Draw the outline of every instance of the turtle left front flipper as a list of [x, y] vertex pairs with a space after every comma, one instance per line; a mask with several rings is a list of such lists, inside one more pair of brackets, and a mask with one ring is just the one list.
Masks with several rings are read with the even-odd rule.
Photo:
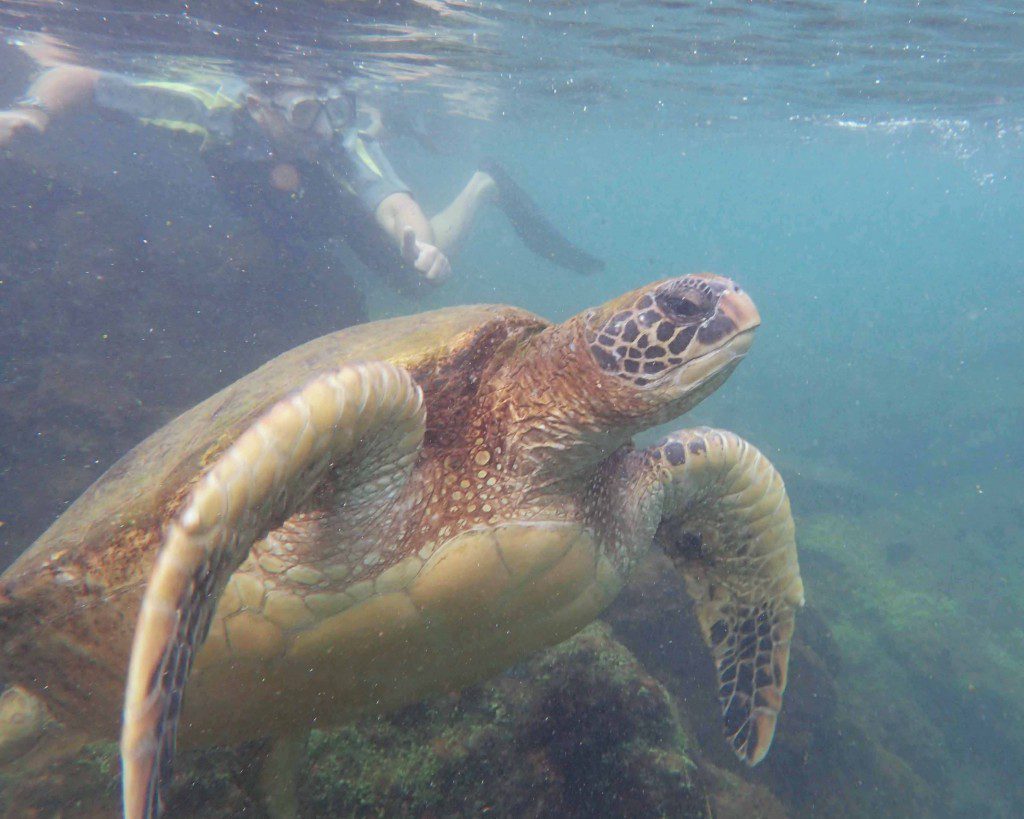
[[732, 432], [704, 428], [676, 432], [641, 454], [655, 477], [653, 500], [660, 501], [661, 515], [654, 539], [685, 578], [687, 590], [694, 600], [702, 634], [713, 655], [725, 734], [738, 757], [751, 766], [761, 761], [771, 745], [787, 679], [789, 652], [796, 610], [804, 601], [790, 505], [780, 474], [757, 449]]
[[246, 558], [253, 544], [295, 512], [327, 477], [346, 463], [359, 465], [364, 473], [371, 462], [412, 463], [425, 431], [422, 393], [404, 369], [387, 363], [371, 362], [346, 366], [319, 375], [291, 395], [280, 400], [239, 435], [197, 481], [164, 532], [161, 548], [145, 591], [134, 636], [125, 695], [121, 742], [125, 818], [146, 819], [159, 815], [172, 764], [182, 697], [194, 656], [204, 640], [220, 596], [230, 576]]

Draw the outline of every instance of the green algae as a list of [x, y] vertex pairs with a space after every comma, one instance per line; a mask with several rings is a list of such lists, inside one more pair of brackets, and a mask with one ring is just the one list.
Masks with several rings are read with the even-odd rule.
[[[597, 622], [567, 642], [539, 654], [490, 681], [389, 714], [332, 730], [311, 732], [298, 786], [301, 815], [389, 816], [559, 814], [590, 817], [598, 805], [603, 815], [636, 817], [705, 816], [707, 802], [691, 752], [692, 744], [673, 698], [613, 636], [609, 626]], [[221, 818], [260, 810], [255, 787], [264, 744], [254, 743], [238, 748], [181, 753], [168, 801], [168, 815]], [[23, 815], [42, 808], [73, 804], [79, 816], [103, 816], [117, 812], [120, 785], [116, 744], [98, 743], [87, 746], [72, 759], [9, 785], [7, 815]]]
[[611, 815], [700, 815], [701, 794], [691, 778], [696, 766], [687, 753], [688, 742], [671, 697], [611, 635], [607, 626], [596, 623], [572, 640], [543, 653], [490, 682], [383, 717], [370, 719], [334, 732], [315, 732], [310, 742], [308, 774], [300, 790], [306, 815], [336, 814], [376, 816], [493, 812], [497, 815], [535, 812], [540, 804], [570, 815], [587, 815], [587, 805], [604, 804]]
[[[1009, 814], [1022, 794], [1013, 760], [1024, 758], [1024, 635], [1016, 623], [991, 619], [1006, 597], [1021, 598], [1024, 580], [1019, 565], [988, 565], [993, 536], [1014, 540], [1018, 531], [1004, 524], [990, 526], [988, 532], [950, 524], [945, 510], [962, 501], [963, 495], [900, 496], [862, 516], [819, 514], [798, 521], [809, 599], [823, 610], [843, 659], [842, 706], [877, 745], [879, 756], [889, 756], [894, 769], [910, 770], [943, 805], [935, 809], [938, 815], [976, 812], [981, 804], [994, 815]], [[894, 563], [885, 549], [889, 543], [906, 543], [911, 555]]]

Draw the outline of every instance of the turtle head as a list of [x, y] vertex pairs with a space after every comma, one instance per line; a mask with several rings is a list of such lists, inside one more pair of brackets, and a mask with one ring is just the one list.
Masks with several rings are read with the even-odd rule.
[[641, 431], [681, 415], [716, 389], [729, 375], [749, 349], [760, 317], [750, 297], [729, 279], [709, 274], [697, 274], [656, 282], [584, 312], [535, 336], [522, 350], [532, 360], [527, 367], [518, 359], [509, 367], [508, 378], [515, 386], [497, 391], [505, 402], [512, 393], [518, 396], [515, 413], [522, 421], [518, 436], [521, 449], [530, 456], [518, 458], [526, 469], [566, 476], [588, 470]]
[[760, 318], [752, 299], [732, 280], [710, 274], [695, 274], [663, 281], [641, 288], [581, 315], [583, 338], [607, 400], [625, 415], [633, 417], [640, 429], [681, 415], [716, 389], [729, 375], [749, 349]]

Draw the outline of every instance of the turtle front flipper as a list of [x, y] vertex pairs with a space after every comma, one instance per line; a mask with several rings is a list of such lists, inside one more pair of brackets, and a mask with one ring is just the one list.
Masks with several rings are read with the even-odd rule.
[[164, 533], [161, 548], [146, 589], [135, 631], [126, 686], [121, 742], [124, 808], [127, 819], [159, 816], [164, 789], [169, 782], [183, 692], [195, 654], [205, 638], [219, 597], [231, 575], [247, 557], [252, 545], [296, 511], [340, 463], [369, 467], [368, 460], [380, 460], [383, 467], [414, 458], [423, 437], [424, 415], [422, 393], [404, 369], [377, 362], [342, 367], [319, 376], [294, 393], [274, 404], [214, 460], [194, 486]]
[[647, 451], [663, 483], [662, 516], [654, 538], [684, 576], [688, 592], [695, 600], [697, 617], [715, 663], [725, 733], [736, 754], [750, 766], [762, 761], [771, 744], [786, 682], [795, 611], [804, 600], [789, 502], [782, 479], [769, 461], [754, 447], [731, 432], [700, 428], [675, 433]]

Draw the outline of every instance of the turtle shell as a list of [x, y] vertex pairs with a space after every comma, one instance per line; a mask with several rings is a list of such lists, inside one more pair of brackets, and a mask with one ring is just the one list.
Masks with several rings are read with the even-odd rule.
[[[430, 384], [432, 373], [453, 368], [481, 371], [503, 359], [511, 343], [548, 325], [542, 318], [516, 308], [485, 305], [444, 309], [356, 326], [319, 338], [284, 353], [173, 420], [130, 451], [97, 480], [0, 578], [0, 663], [8, 680], [53, 678], [53, 663], [61, 663], [63, 672], [50, 688], [67, 688], [46, 698], [59, 715], [81, 724], [84, 715], [61, 713], [62, 704], [80, 702], [83, 695], [94, 701], [95, 730], [115, 724], [140, 597], [157, 552], [164, 527], [210, 464], [267, 408], [320, 373], [349, 362], [387, 361], [405, 367], [417, 382]], [[458, 421], [458, 412], [427, 413], [429, 430]], [[457, 396], [435, 397], [436, 406], [458, 406]]]

